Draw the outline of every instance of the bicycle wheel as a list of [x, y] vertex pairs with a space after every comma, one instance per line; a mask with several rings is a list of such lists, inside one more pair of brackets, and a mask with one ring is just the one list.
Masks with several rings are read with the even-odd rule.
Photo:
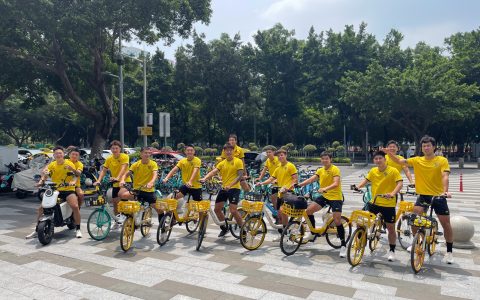
[[208, 214], [206, 213], [201, 216], [200, 217], [199, 224], [199, 228], [197, 240], [196, 250], [199, 251], [202, 243], [205, 236], [208, 223]]
[[420, 271], [423, 265], [425, 256], [425, 250], [423, 247], [423, 245], [425, 237], [424, 233], [422, 231], [418, 231], [415, 236], [413, 240], [411, 252], [411, 266], [414, 272], [417, 273]]
[[433, 226], [431, 230], [431, 234], [430, 234], [428, 239], [427, 240], [427, 248], [429, 256], [433, 256], [435, 252], [436, 248], [437, 240], [437, 230], [438, 232], [437, 226]]
[[197, 220], [190, 220], [185, 223], [186, 227], [186, 229], [189, 233], [193, 233], [198, 230], [199, 225], [199, 221]]
[[150, 230], [152, 226], [152, 209], [153, 208], [149, 207], [143, 212], [142, 217], [142, 221], [141, 228], [140, 226], [142, 236], [145, 237], [150, 233]]
[[290, 221], [286, 228], [282, 232], [280, 243], [280, 247], [283, 253], [288, 256], [294, 254], [299, 248], [303, 240], [305, 231], [304, 226], [298, 221]]
[[365, 249], [366, 243], [366, 230], [362, 227], [358, 227], [354, 232], [352, 236], [347, 245], [347, 259], [350, 265], [354, 267], [358, 265], [361, 261], [363, 257]]
[[248, 250], [255, 250], [259, 248], [263, 244], [267, 230], [266, 225], [261, 215], [255, 215], [257, 216], [248, 217], [242, 226], [240, 230], [240, 241], [243, 247]]
[[[235, 223], [236, 224], [231, 224], [228, 226], [229, 230], [233, 236], [237, 239], [241, 238], [240, 237], [240, 230], [241, 226]], [[244, 219], [246, 214], [246, 213], [242, 208], [238, 208], [238, 211], [242, 219]], [[234, 220], [232, 214], [230, 214], [228, 218], [229, 222], [231, 222]]]
[[107, 211], [101, 208], [96, 208], [90, 215], [87, 222], [87, 230], [91, 238], [98, 241], [105, 239], [108, 235], [110, 231], [111, 227], [111, 217]]
[[397, 222], [397, 226], [396, 227], [398, 240], [402, 248], [405, 250], [410, 246], [412, 245], [413, 238], [413, 234], [411, 228], [411, 227], [408, 223], [407, 218], [405, 214], [402, 214], [398, 220]]
[[165, 245], [168, 240], [172, 230], [172, 225], [171, 225], [173, 220], [172, 213], [168, 212], [169, 213], [165, 213], [161, 220], [157, 230], [157, 243], [161, 246]]
[[120, 239], [120, 244], [123, 251], [126, 252], [131, 248], [133, 241], [135, 226], [133, 217], [128, 215], [124, 222], [122, 227]]
[[[341, 241], [339, 237], [338, 236], [336, 225], [332, 218], [326, 232], [326, 240], [327, 242], [332, 248], [337, 249], [341, 248]], [[343, 225], [345, 233], [345, 241], [347, 244], [349, 240], [352, 232], [352, 227], [350, 223], [348, 218], [344, 216], [341, 216], [342, 225]]]
[[382, 226], [382, 222], [380, 221], [376, 221], [373, 225], [370, 232], [369, 243], [369, 248], [372, 253], [377, 247], [380, 240]]

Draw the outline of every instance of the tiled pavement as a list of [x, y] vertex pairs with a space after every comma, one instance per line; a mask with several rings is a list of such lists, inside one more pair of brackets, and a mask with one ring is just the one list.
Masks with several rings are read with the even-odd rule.
[[[119, 232], [114, 232], [102, 243], [90, 239], [84, 224], [91, 209], [82, 208], [84, 238], [75, 240], [73, 232], [57, 228], [54, 241], [48, 246], [41, 246], [37, 240], [25, 240], [24, 236], [31, 231], [33, 217], [38, 201], [34, 197], [20, 200], [4, 193], [0, 198], [0, 299], [215, 299], [463, 299], [480, 299], [480, 251], [454, 249], [455, 263], [448, 266], [441, 261], [446, 248], [441, 244], [438, 253], [428, 260], [423, 271], [418, 275], [412, 274], [407, 253], [398, 246], [396, 262], [391, 263], [386, 260], [387, 246], [385, 242], [374, 255], [366, 255], [362, 264], [352, 269], [345, 259], [339, 259], [337, 250], [332, 250], [321, 237], [316, 243], [304, 245], [294, 256], [284, 257], [277, 244], [270, 241], [277, 235], [272, 231], [268, 233], [265, 244], [258, 250], [251, 252], [244, 250], [238, 242], [229, 236], [223, 239], [217, 239], [218, 227], [210, 223], [204, 245], [200, 252], [195, 251], [196, 235], [189, 236], [184, 228], [176, 228], [166, 246], [159, 248], [153, 234], [147, 238], [140, 238], [140, 233], [136, 233], [135, 248], [125, 255], [119, 247]], [[459, 193], [459, 170], [452, 170], [451, 185], [453, 197], [449, 202], [452, 213], [466, 216], [475, 223], [476, 232], [473, 241], [479, 246], [480, 214], [480, 170], [463, 170], [465, 192]], [[366, 169], [341, 168], [344, 174], [343, 183], [346, 199], [344, 208], [346, 215], [361, 206], [360, 196], [347, 191], [349, 185], [360, 181], [359, 177]]]

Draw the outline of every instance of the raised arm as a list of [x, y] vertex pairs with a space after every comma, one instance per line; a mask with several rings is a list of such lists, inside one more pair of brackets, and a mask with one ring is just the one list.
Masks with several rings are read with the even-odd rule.
[[318, 180], [319, 176], [315, 174], [313, 175], [309, 178], [300, 183], [299, 184], [300, 187], [302, 187], [306, 185], [310, 184]]

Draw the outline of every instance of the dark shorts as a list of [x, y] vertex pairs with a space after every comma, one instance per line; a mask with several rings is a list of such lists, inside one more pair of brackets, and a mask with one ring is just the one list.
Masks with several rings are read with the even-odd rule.
[[368, 211], [375, 214], [381, 213], [383, 219], [385, 223], [395, 223], [396, 214], [396, 210], [395, 207], [388, 207], [380, 206], [373, 204], [369, 203], [368, 207]]
[[217, 196], [215, 203], [224, 202], [228, 201], [229, 203], [234, 205], [238, 205], [240, 198], [240, 189], [234, 189], [224, 190], [222, 189]]
[[279, 187], [272, 187], [271, 190], [271, 194], [273, 195], [278, 194], [279, 190]]
[[342, 212], [343, 200], [329, 200], [322, 196], [320, 196], [315, 199], [314, 198], [314, 202], [321, 206], [322, 208], [328, 205], [329, 206], [331, 207], [332, 212]]
[[280, 198], [278, 198], [276, 202], [277, 202], [276, 205], [276, 207], [275, 207], [277, 211], [281, 209], [280, 208], [283, 204], [284, 203], [284, 199]]
[[118, 196], [119, 190], [120, 192], [120, 187], [112, 187], [112, 198], [117, 198]]
[[198, 201], [202, 200], [202, 189], [200, 188], [196, 189], [187, 187], [186, 185], [182, 185], [179, 189], [179, 192], [183, 194], [184, 196], [189, 195], [190, 195], [193, 200]]
[[74, 194], [76, 194], [75, 191], [59, 191], [59, 195], [58, 197], [63, 200], [66, 201], [68, 196]]
[[155, 203], [156, 201], [155, 192], [148, 192], [140, 191], [137, 196], [138, 201], [143, 202], [147, 202], [151, 204]]
[[436, 198], [432, 205], [432, 200], [433, 196], [425, 195], [419, 195], [415, 204], [415, 206], [419, 206], [423, 208], [426, 212], [431, 204], [433, 209], [437, 215], [450, 215], [449, 209], [446, 198], [442, 197], [443, 198]]

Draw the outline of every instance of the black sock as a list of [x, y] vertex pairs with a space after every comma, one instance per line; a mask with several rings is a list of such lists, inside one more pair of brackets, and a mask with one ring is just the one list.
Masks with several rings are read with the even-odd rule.
[[341, 242], [341, 246], [346, 246], [345, 237], [345, 230], [343, 226], [343, 224], [342, 224], [338, 226], [337, 227], [337, 232], [339, 239], [340, 237]]
[[315, 220], [314, 215], [308, 215], [310, 221], [313, 227], [315, 227]]
[[76, 226], [76, 230], [80, 230], [80, 224], [79, 224], [77, 225]]
[[453, 249], [452, 250], [453, 246], [453, 242], [446, 242], [447, 249], [447, 253], [448, 252], [452, 253]]
[[389, 245], [390, 247], [390, 251], [395, 252], [395, 248], [397, 246], [395, 244], [391, 244]]
[[227, 226], [225, 225], [221, 225], [220, 227], [222, 231], [226, 231], [227, 230]]

